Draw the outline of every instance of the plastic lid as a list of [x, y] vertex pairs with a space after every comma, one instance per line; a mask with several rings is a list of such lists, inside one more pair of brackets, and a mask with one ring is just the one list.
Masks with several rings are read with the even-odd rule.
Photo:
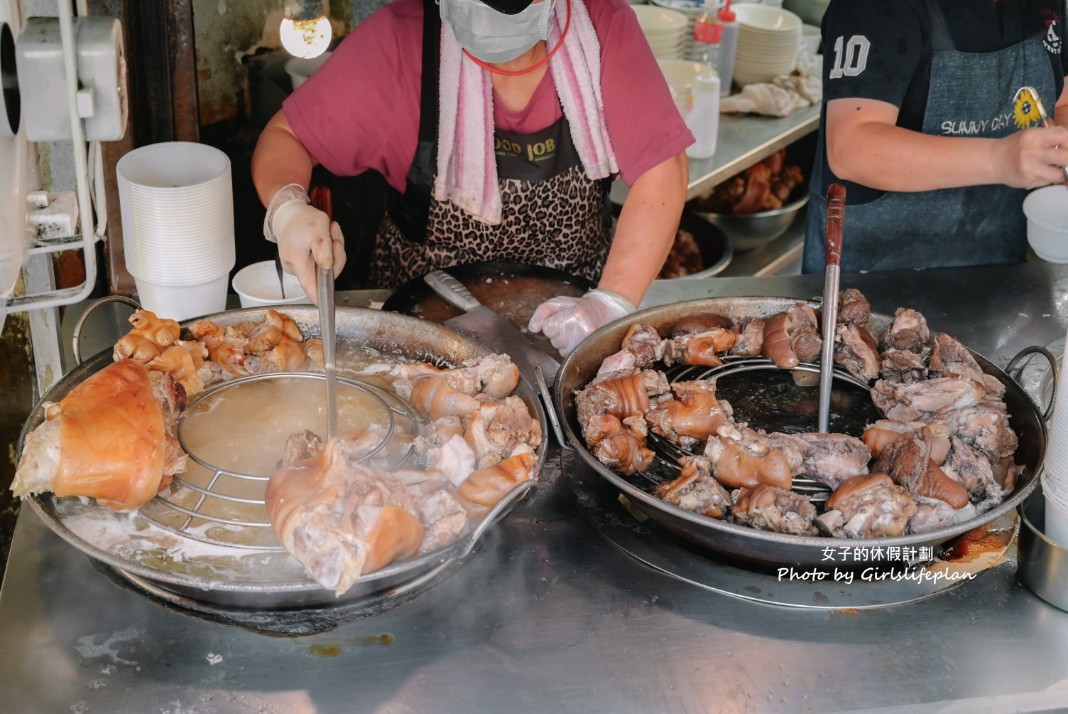
[[723, 26], [721, 22], [715, 20], [709, 17], [703, 16], [695, 21], [693, 35], [695, 41], [707, 44], [718, 44], [721, 42]]
[[731, 8], [731, 0], [726, 0], [725, 6], [720, 11], [719, 9], [718, 17], [721, 22], [734, 22], [736, 19], [736, 13]]

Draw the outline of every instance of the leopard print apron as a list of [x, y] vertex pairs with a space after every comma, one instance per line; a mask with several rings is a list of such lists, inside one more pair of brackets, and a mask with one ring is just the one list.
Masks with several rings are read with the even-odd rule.
[[608, 198], [609, 181], [587, 178], [574, 146], [566, 118], [562, 118], [543, 131], [526, 134], [515, 134], [499, 131], [494, 135], [498, 182], [502, 199], [502, 219], [499, 225], [487, 225], [452, 203], [430, 199], [425, 236], [408, 236], [395, 222], [391, 211], [387, 211], [379, 228], [372, 260], [371, 282], [378, 287], [395, 289], [409, 280], [439, 268], [484, 261], [507, 261], [555, 268], [596, 281], [602, 272], [611, 241], [613, 223]]

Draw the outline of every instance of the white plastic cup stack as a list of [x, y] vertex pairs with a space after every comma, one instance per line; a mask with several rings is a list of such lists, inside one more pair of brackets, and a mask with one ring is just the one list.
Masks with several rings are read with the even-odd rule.
[[134, 279], [139, 301], [144, 308], [166, 318], [181, 320], [225, 310], [230, 272], [236, 261], [232, 180], [230, 162], [225, 153], [213, 147], [191, 142], [162, 142], [135, 149], [121, 158], [116, 167], [120, 200], [126, 267]]
[[[1068, 389], [1062, 380], [1058, 380], [1055, 394], [1054, 410], [1051, 418], [1045, 455], [1043, 463], [1042, 486], [1045, 499], [1045, 535], [1063, 547], [1068, 547]], [[1063, 357], [1059, 375], [1065, 376]]]

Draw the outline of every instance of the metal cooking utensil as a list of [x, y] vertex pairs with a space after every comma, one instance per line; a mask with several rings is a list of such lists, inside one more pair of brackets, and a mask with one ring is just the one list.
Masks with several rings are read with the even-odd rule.
[[556, 360], [533, 343], [528, 335], [521, 332], [497, 312], [483, 305], [468, 289], [464, 284], [448, 273], [441, 270], [436, 270], [424, 276], [424, 280], [435, 292], [452, 305], [464, 311], [463, 315], [446, 320], [443, 325], [466, 334], [511, 357], [523, 375], [533, 384], [537, 383], [536, 370], [540, 368], [546, 380], [551, 383], [555, 378], [560, 366]]
[[280, 286], [282, 299], [285, 300], [286, 298], [284, 283], [284, 273], [279, 254], [276, 251], [274, 258], [275, 267]]
[[836, 329], [842, 241], [842, 233], [845, 205], [845, 186], [836, 183], [831, 185], [828, 190], [826, 237], [825, 281], [822, 308], [822, 319], [823, 325], [818, 416], [818, 432], [829, 433], [829, 415], [831, 395], [833, 385], [834, 349], [834, 341]]
[[[1048, 128], [1052, 125], [1044, 108], [1044, 106], [1037, 92], [1033, 87], [1027, 86], [1023, 86], [1016, 93], [1013, 100], [1014, 106], [1020, 99], [1026, 95], [1034, 105], [1040, 116], [1043, 127]], [[1067, 178], [1068, 176], [1068, 165], [1062, 168]]]
[[[336, 356], [336, 341], [334, 283], [332, 269], [319, 267], [317, 275], [317, 293], [321, 336], [324, 360], [327, 427], [328, 439], [338, 436], [337, 395], [335, 362]], [[311, 194], [312, 204], [327, 215], [332, 220], [331, 192], [325, 187], [316, 187]]]

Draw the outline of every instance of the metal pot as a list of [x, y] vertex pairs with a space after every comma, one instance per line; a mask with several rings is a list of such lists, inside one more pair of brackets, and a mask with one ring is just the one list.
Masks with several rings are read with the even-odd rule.
[[[1013, 494], [999, 505], [970, 521], [921, 534], [864, 540], [824, 537], [807, 537], [767, 532], [695, 514], [656, 498], [601, 464], [585, 445], [576, 416], [575, 393], [591, 381], [605, 357], [617, 351], [628, 328], [635, 323], [648, 324], [665, 335], [680, 318], [692, 314], [715, 313], [732, 318], [765, 317], [784, 311], [799, 301], [792, 298], [760, 297], [701, 299], [645, 309], [602, 328], [578, 346], [561, 367], [555, 387], [555, 398], [560, 410], [566, 438], [586, 462], [654, 521], [676, 534], [711, 551], [763, 567], [788, 565], [826, 567], [829, 552], [849, 553], [849, 564], [859, 565], [886, 558], [889, 548], [934, 548], [1013, 509], [1036, 488], [1047, 440], [1046, 424], [1032, 400], [1008, 375], [977, 353], [971, 352], [983, 370], [1006, 385], [1005, 401], [1011, 416], [1010, 424], [1020, 438], [1015, 460], [1024, 466]], [[877, 335], [890, 321], [890, 316], [873, 315], [869, 328]]]
[[[517, 487], [469, 534], [438, 550], [392, 564], [361, 577], [351, 589], [338, 598], [307, 577], [297, 562], [284, 551], [261, 552], [253, 549], [206, 546], [183, 533], [157, 533], [158, 526], [142, 513], [147, 507], [130, 512], [113, 512], [87, 499], [57, 498], [45, 493], [25, 501], [56, 534], [92, 558], [115, 569], [128, 578], [197, 601], [255, 609], [292, 608], [349, 601], [392, 589], [405, 590], [430, 578], [470, 553], [487, 529], [521, 500], [535, 483], [528, 482]], [[336, 311], [337, 352], [375, 350], [383, 356], [455, 364], [490, 352], [485, 346], [432, 323], [410, 317], [368, 309], [339, 307]], [[64, 376], [34, 407], [20, 435], [20, 451], [27, 435], [44, 420], [42, 403], [60, 401], [75, 385], [113, 361], [109, 349], [84, 362]], [[307, 338], [319, 336], [319, 316], [314, 306], [291, 306], [279, 309], [294, 320]], [[248, 308], [201, 317], [224, 326], [263, 319], [266, 308]], [[529, 383], [521, 381], [516, 391], [539, 421], [544, 435], [548, 433], [544, 409]], [[546, 442], [538, 450], [538, 464], [544, 463]]]

